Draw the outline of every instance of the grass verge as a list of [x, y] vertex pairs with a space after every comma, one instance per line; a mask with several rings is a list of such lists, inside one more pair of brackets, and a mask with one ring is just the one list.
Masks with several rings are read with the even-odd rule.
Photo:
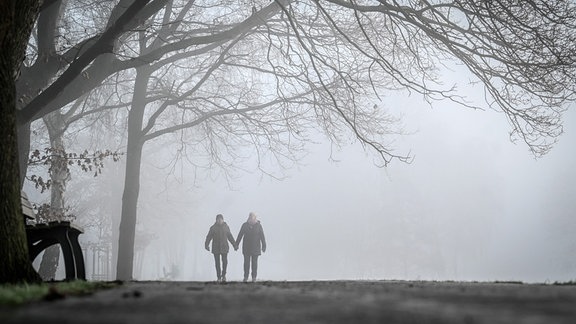
[[7, 306], [17, 306], [36, 301], [44, 300], [48, 301], [62, 299], [68, 296], [78, 296], [89, 295], [99, 290], [113, 288], [122, 284], [118, 282], [91, 282], [77, 280], [79, 281], [48, 282], [37, 284], [32, 284], [0, 285], [0, 307]]

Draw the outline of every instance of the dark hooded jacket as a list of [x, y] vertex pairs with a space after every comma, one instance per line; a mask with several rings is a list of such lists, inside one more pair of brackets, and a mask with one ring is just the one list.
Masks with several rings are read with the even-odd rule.
[[264, 232], [260, 221], [255, 222], [257, 223], [251, 224], [247, 221], [242, 225], [236, 241], [238, 245], [243, 238], [242, 251], [244, 255], [260, 255], [262, 251], [266, 251], [266, 242]]
[[211, 250], [213, 254], [225, 254], [229, 252], [229, 248], [228, 241], [234, 245], [236, 244], [228, 226], [224, 221], [221, 225], [216, 222], [215, 224], [211, 226], [205, 241], [205, 248], [209, 248], [210, 241], [212, 241], [212, 250]]

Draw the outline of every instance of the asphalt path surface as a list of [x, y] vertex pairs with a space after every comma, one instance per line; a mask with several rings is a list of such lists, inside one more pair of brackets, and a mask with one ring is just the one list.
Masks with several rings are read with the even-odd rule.
[[576, 285], [517, 284], [513, 283], [414, 282], [406, 281], [314, 281], [292, 282], [264, 281], [254, 283], [231, 282], [224, 284], [209, 282], [128, 282], [117, 288], [100, 291], [89, 296], [79, 297], [68, 297], [52, 301], [44, 301], [11, 308], [0, 308], [0, 323], [99, 323], [327, 323], [491, 323], [557, 323], [576, 324]]

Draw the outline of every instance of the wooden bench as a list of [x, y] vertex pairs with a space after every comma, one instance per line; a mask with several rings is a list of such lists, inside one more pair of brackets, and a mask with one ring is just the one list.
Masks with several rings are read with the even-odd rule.
[[83, 233], [81, 229], [74, 226], [68, 221], [58, 221], [31, 225], [27, 224], [26, 220], [35, 220], [35, 215], [32, 206], [28, 199], [26, 193], [22, 192], [21, 200], [23, 213], [26, 224], [26, 231], [30, 261], [33, 262], [38, 255], [47, 248], [55, 244], [60, 244], [64, 259], [66, 280], [74, 280], [76, 279], [85, 280], [85, 267], [83, 253], [78, 241], [79, 235]]

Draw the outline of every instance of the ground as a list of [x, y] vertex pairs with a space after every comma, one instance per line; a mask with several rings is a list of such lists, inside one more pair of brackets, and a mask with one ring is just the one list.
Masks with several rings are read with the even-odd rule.
[[505, 283], [419, 282], [391, 281], [335, 281], [269, 282], [251, 283], [234, 282], [223, 284], [208, 282], [129, 282], [118, 288], [100, 291], [88, 297], [70, 297], [50, 302], [44, 301], [13, 308], [0, 308], [0, 322], [5, 324], [18, 323], [230, 323], [447, 323], [576, 323], [576, 286]]

